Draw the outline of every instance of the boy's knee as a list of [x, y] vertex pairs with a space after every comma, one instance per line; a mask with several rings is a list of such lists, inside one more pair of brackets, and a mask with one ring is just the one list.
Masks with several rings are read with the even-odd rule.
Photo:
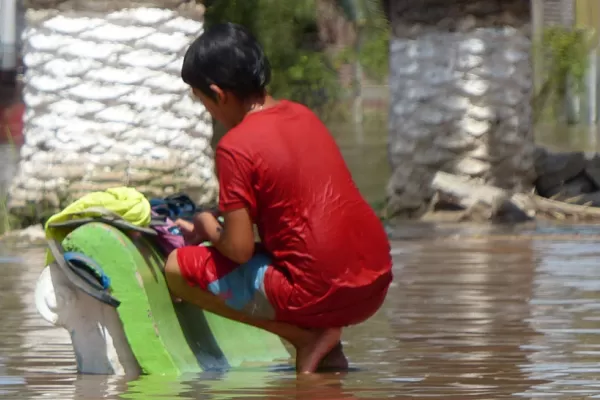
[[212, 257], [212, 249], [202, 246], [189, 246], [173, 250], [168, 256], [164, 265], [164, 274], [169, 288], [179, 287], [185, 284], [195, 282], [199, 275], [202, 275], [208, 258]]

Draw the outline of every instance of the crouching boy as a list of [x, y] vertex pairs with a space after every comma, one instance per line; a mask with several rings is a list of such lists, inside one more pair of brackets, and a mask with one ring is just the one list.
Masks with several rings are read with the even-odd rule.
[[[217, 174], [220, 186], [219, 210], [225, 221], [222, 226], [211, 212], [197, 214], [193, 225], [180, 224], [187, 234], [198, 242], [209, 240], [213, 246], [191, 246], [180, 248], [170, 255], [166, 264], [167, 283], [174, 296], [216, 314], [269, 331], [290, 342], [296, 348], [296, 368], [299, 373], [310, 373], [322, 367], [346, 368], [347, 363], [340, 344], [342, 328], [365, 321], [375, 313], [383, 303], [392, 278], [389, 243], [381, 222], [359, 192], [332, 136], [316, 115], [304, 106], [291, 101], [274, 99], [266, 91], [271, 72], [269, 63], [259, 43], [241, 26], [229, 23], [214, 26], [193, 42], [187, 51], [182, 68], [182, 78], [191, 88], [193, 94], [228, 131], [218, 143], [215, 154]], [[257, 226], [261, 239], [260, 245], [255, 244], [253, 225]]]

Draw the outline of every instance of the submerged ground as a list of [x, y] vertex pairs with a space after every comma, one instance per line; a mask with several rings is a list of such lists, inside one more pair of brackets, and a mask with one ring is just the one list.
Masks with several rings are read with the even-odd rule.
[[[533, 225], [490, 232], [485, 227], [464, 225], [452, 227], [420, 224], [390, 227], [396, 277], [383, 309], [369, 322], [348, 330], [344, 339], [353, 370], [346, 375], [324, 375], [314, 379], [297, 381], [290, 369], [237, 371], [223, 375], [209, 374], [179, 378], [145, 377], [131, 382], [121, 379], [76, 374], [74, 357], [67, 333], [51, 327], [37, 315], [32, 301], [33, 289], [43, 261], [43, 249], [36, 247], [0, 247], [0, 397], [35, 399], [183, 399], [282, 398], [311, 399], [382, 398], [475, 399], [522, 398], [580, 399], [600, 397], [600, 384], [597, 380], [600, 365], [600, 226], [565, 226]], [[380, 200], [387, 177], [387, 166], [384, 130], [378, 129], [361, 133], [339, 128], [335, 132], [358, 183], [370, 201]], [[552, 140], [562, 148], [570, 144]]]

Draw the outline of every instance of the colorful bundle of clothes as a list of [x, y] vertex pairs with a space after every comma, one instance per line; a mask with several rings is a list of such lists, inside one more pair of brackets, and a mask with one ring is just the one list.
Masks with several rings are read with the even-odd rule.
[[125, 232], [136, 232], [146, 237], [163, 256], [167, 256], [172, 251], [185, 245], [185, 240], [175, 221], [179, 219], [191, 221], [199, 208], [187, 195], [180, 193], [161, 198], [148, 199], [136, 189], [128, 187], [117, 187], [102, 191], [92, 192], [73, 202], [63, 210], [49, 218], [45, 225], [45, 230], [48, 248], [45, 266], [55, 261], [71, 281], [80, 289], [99, 300], [116, 307], [120, 303], [109, 294], [110, 279], [96, 262], [85, 255], [71, 252], [65, 252], [60, 244], [69, 233], [77, 227], [92, 222], [102, 222], [115, 227]]

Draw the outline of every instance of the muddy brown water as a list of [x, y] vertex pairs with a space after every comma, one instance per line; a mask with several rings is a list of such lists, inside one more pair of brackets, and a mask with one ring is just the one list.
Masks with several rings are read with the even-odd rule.
[[[494, 228], [472, 225], [407, 224], [389, 229], [395, 266], [395, 278], [384, 306], [369, 322], [346, 330], [343, 341], [353, 369], [344, 375], [329, 374], [298, 380], [290, 369], [251, 369], [171, 378], [148, 376], [130, 381], [120, 378], [76, 374], [74, 355], [67, 332], [50, 326], [38, 316], [33, 303], [33, 290], [43, 262], [43, 249], [38, 247], [0, 247], [0, 397], [11, 399], [309, 399], [399, 398], [404, 399], [490, 399], [513, 398], [538, 399], [569, 399], [600, 398], [600, 226], [574, 226], [534, 225]], [[359, 186], [372, 201], [378, 199], [387, 178], [384, 138], [377, 142], [358, 134], [340, 142]]]

